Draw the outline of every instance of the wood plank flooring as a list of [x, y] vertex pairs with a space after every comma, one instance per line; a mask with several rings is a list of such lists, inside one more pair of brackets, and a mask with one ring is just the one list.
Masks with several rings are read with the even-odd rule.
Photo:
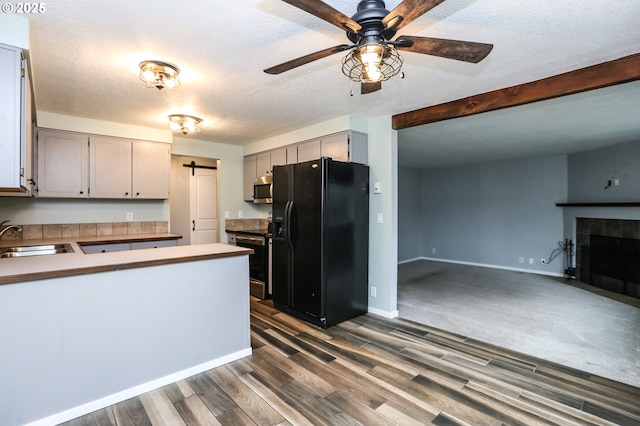
[[640, 389], [402, 319], [389, 320], [368, 314], [325, 330], [320, 329], [275, 310], [270, 302], [251, 299], [252, 355], [65, 423], [69, 426], [94, 425], [413, 425], [433, 424], [442, 426], [457, 425], [640, 425]]

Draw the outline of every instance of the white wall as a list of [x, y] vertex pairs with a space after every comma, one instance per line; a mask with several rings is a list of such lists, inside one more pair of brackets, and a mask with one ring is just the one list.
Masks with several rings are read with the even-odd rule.
[[[375, 287], [377, 296], [373, 297], [369, 293], [369, 311], [373, 313], [387, 317], [398, 317], [397, 304], [398, 219], [398, 181], [397, 158], [397, 132], [391, 128], [391, 116], [384, 116], [369, 118], [353, 116], [351, 120], [351, 128], [368, 134], [368, 155], [370, 170], [370, 178], [371, 188], [374, 182], [380, 182], [381, 188], [381, 194], [375, 194], [370, 190], [369, 279], [369, 287]], [[378, 223], [377, 214], [382, 214], [382, 223]]]

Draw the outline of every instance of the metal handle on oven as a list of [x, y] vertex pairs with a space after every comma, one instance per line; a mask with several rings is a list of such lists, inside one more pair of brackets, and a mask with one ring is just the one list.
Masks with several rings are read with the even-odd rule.
[[253, 245], [261, 246], [265, 245], [264, 238], [262, 237], [256, 236], [236, 235], [236, 242], [239, 243], [243, 243]]

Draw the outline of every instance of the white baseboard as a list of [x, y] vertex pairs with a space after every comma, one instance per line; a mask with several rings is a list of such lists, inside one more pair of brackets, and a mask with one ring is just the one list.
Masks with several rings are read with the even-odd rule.
[[368, 306], [368, 311], [369, 313], [384, 317], [385, 318], [391, 319], [395, 318], [399, 316], [399, 312], [398, 310], [392, 311], [386, 311]]
[[64, 411], [28, 424], [27, 426], [53, 426], [76, 418], [95, 411], [118, 403], [125, 400], [192, 376], [244, 357], [252, 355], [252, 349], [250, 347], [206, 362], [171, 374], [151, 381], [107, 396], [91, 402]]
[[[411, 261], [420, 260], [426, 260], [439, 262], [459, 264], [497, 269], [505, 270], [528, 273], [557, 277], [564, 277], [565, 275], [561, 273], [552, 272], [540, 270], [510, 267], [499, 265], [486, 264], [471, 262], [453, 260], [437, 258], [423, 257], [419, 257]], [[407, 263], [404, 260], [403, 263]]]
[[423, 260], [427, 258], [421, 257], [417, 257], [415, 258], [410, 259], [399, 261], [398, 260], [398, 264], [401, 264], [413, 262], [419, 260]]

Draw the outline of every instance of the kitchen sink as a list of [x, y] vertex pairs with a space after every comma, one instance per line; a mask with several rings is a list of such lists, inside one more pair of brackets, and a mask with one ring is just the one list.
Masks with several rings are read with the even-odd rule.
[[2, 248], [0, 248], [0, 258], [11, 258], [32, 256], [49, 255], [67, 253], [73, 253], [74, 251], [69, 244], [47, 244], [45, 245], [21, 246], [17, 246]]

